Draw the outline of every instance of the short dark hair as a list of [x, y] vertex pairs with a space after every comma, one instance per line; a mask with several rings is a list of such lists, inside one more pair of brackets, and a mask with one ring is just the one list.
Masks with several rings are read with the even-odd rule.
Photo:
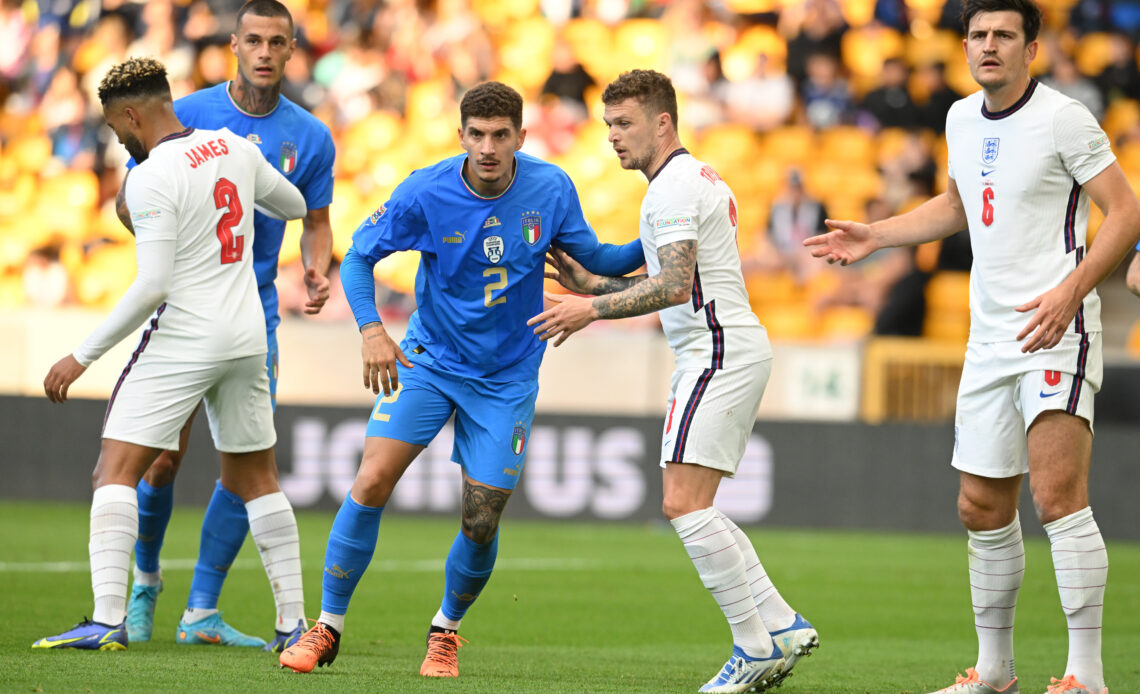
[[460, 106], [461, 126], [465, 128], [469, 118], [483, 118], [508, 117], [516, 130], [521, 130], [522, 120], [523, 99], [517, 91], [501, 82], [487, 81], [470, 88], [461, 99]]
[[671, 118], [674, 128], [676, 128], [678, 115], [676, 92], [668, 76], [653, 70], [635, 69], [622, 74], [605, 88], [602, 95], [603, 104], [610, 105], [632, 98], [636, 99], [642, 107], [648, 109], [654, 114], [667, 113]]
[[290, 28], [290, 35], [292, 35], [294, 26], [292, 15], [286, 6], [277, 0], [250, 0], [243, 4], [236, 14], [235, 32], [239, 29], [244, 16], [251, 13], [256, 16], [263, 17], [282, 17], [288, 20]]
[[170, 88], [166, 75], [166, 68], [158, 61], [152, 58], [136, 57], [127, 60], [112, 67], [107, 73], [99, 85], [98, 95], [104, 108], [113, 101], [124, 99], [135, 99], [151, 97], [159, 97], [167, 101], [172, 100]]
[[986, 12], [1012, 11], [1021, 14], [1026, 43], [1036, 40], [1041, 26], [1042, 18], [1042, 13], [1038, 5], [1032, 0], [965, 0], [962, 6], [961, 17], [964, 34], [968, 36], [970, 22], [975, 15]]

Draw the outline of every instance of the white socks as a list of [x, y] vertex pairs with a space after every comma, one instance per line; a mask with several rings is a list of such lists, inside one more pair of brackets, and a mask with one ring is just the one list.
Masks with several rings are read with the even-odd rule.
[[162, 586], [162, 575], [161, 570], [154, 572], [143, 572], [136, 563], [133, 570], [134, 580], [135, 585], [152, 586]]
[[128, 579], [131, 567], [131, 554], [138, 534], [138, 514], [137, 493], [134, 488], [123, 485], [106, 485], [94, 490], [90, 515], [90, 530], [89, 551], [94, 602], [93, 622], [114, 626], [124, 623], [128, 590]]
[[327, 626], [335, 629], [338, 634], [343, 634], [344, 632], [345, 614], [334, 614], [322, 611], [318, 620]]
[[747, 536], [737, 525], [717, 509], [716, 514], [731, 532], [744, 557], [746, 568], [746, 576], [760, 616], [769, 633], [790, 627], [794, 622], [796, 613], [784, 600], [768, 576], [752, 544]]
[[436, 627], [458, 632], [460, 626], [461, 620], [453, 620], [447, 617], [443, 612], [441, 607], [433, 617], [431, 621], [431, 625]]
[[1108, 559], [1103, 540], [1089, 506], [1079, 511], [1044, 525], [1049, 538], [1061, 605], [1068, 623], [1069, 651], [1065, 674], [1072, 674], [1093, 693], [1099, 693], [1105, 688], [1101, 655], [1101, 633], [1104, 594], [1108, 568]]
[[758, 613], [746, 572], [745, 559], [740, 547], [715, 508], [711, 507], [686, 514], [671, 521], [706, 588], [710, 591], [729, 623], [735, 644], [752, 657], [766, 657], [774, 651], [774, 644], [764, 623]]
[[304, 601], [299, 550], [299, 535], [292, 507], [282, 492], [276, 492], [253, 499], [245, 504], [249, 520], [251, 534], [259, 552], [273, 590], [277, 611], [276, 630], [288, 632], [296, 628], [299, 621], [304, 619]]
[[187, 607], [184, 612], [181, 621], [186, 624], [192, 624], [215, 614], [218, 614], [219, 610], [215, 608], [191, 608]]
[[968, 531], [969, 572], [975, 623], [979, 644], [979, 657], [975, 668], [982, 679], [1001, 688], [1014, 678], [1013, 631], [1017, 595], [1023, 579], [1025, 564], [1024, 548], [1019, 518], [1016, 514], [1012, 523], [1000, 529], [985, 531]]

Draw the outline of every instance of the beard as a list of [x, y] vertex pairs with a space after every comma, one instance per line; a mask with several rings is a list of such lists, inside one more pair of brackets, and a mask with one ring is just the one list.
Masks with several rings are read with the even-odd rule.
[[136, 163], [141, 163], [147, 159], [149, 155], [148, 151], [140, 140], [132, 135], [128, 134], [123, 137], [123, 145]]

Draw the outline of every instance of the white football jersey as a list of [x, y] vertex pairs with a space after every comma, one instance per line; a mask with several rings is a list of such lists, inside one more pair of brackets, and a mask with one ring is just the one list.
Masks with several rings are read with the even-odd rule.
[[697, 241], [697, 261], [690, 301], [658, 312], [667, 339], [675, 354], [678, 368], [721, 368], [751, 364], [771, 358], [771, 349], [765, 329], [751, 310], [742, 274], [737, 241], [737, 207], [732, 191], [713, 169], [682, 149], [673, 153], [651, 179], [641, 207], [640, 234], [649, 275], [654, 276], [660, 272], [658, 248], [680, 241], [693, 240]]
[[252, 264], [255, 201], [269, 196], [279, 184], [288, 184], [253, 144], [227, 130], [188, 129], [161, 141], [128, 176], [125, 195], [138, 245], [158, 239], [176, 240], [173, 276], [167, 298], [149, 320], [148, 355], [196, 362], [224, 360], [265, 353], [267, 348], [264, 316]]
[[[1107, 136], [1084, 105], [1034, 80], [1018, 103], [996, 114], [985, 110], [982, 91], [954, 103], [948, 114], [946, 130], [949, 156], [949, 173], [961, 196], [968, 221], [973, 257], [970, 285], [971, 340], [979, 342], [1014, 341], [1033, 315], [1014, 310], [1056, 286], [1084, 259], [1090, 201], [1081, 186], [1115, 161]], [[1068, 331], [1081, 333], [1100, 332], [1100, 300], [1094, 289], [1087, 295]]]

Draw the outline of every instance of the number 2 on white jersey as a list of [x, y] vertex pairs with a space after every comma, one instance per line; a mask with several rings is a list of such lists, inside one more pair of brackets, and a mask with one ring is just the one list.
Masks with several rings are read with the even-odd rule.
[[233, 232], [234, 227], [238, 225], [242, 218], [243, 212], [236, 185], [226, 178], [219, 178], [215, 185], [213, 194], [216, 208], [226, 210], [217, 224], [216, 233], [221, 245], [220, 264], [239, 262], [242, 258], [244, 249], [244, 235], [235, 236]]

